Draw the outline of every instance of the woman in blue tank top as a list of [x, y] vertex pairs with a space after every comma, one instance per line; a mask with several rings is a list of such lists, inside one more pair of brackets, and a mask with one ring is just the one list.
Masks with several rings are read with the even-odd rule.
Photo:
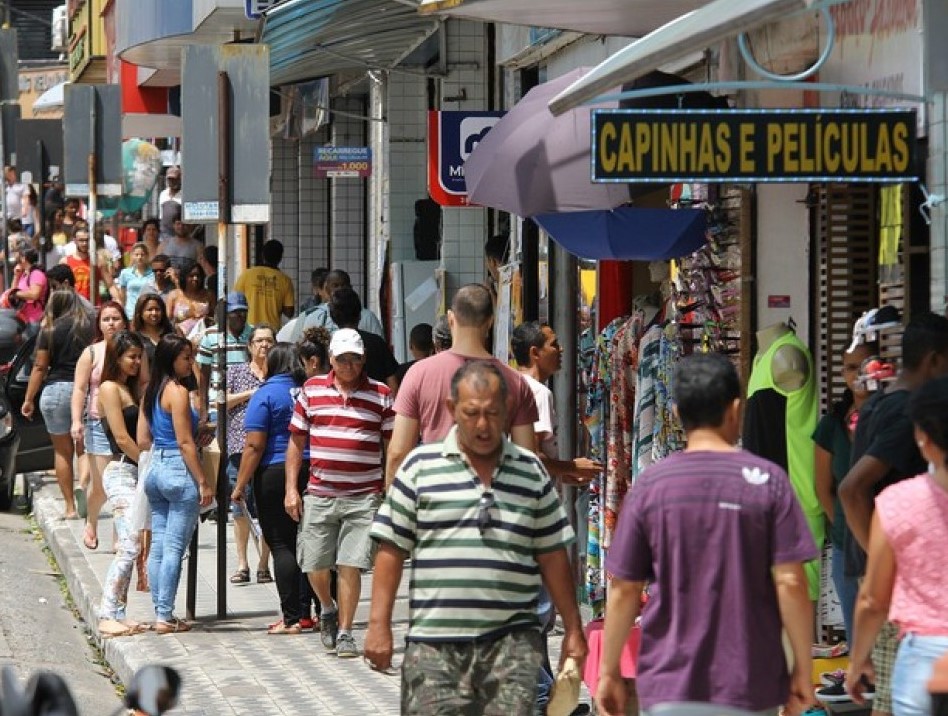
[[183, 555], [197, 524], [200, 507], [210, 504], [214, 494], [204, 476], [197, 450], [198, 414], [190, 405], [188, 388], [182, 383], [193, 373], [193, 345], [185, 338], [175, 334], [163, 336], [155, 350], [155, 361], [142, 404], [143, 420], [139, 421], [139, 445], [152, 444], [152, 462], [146, 478], [145, 489], [152, 511], [152, 542], [148, 565], [149, 578], [156, 617], [156, 633], [163, 634], [186, 631], [192, 628], [187, 623], [173, 616], [174, 603], [180, 578]]

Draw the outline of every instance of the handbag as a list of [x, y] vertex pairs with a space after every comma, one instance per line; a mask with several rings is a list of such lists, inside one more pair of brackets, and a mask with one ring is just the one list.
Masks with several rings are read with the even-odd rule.
[[130, 510], [129, 518], [132, 531], [151, 530], [151, 508], [145, 490], [145, 484], [152, 462], [152, 450], [144, 450], [140, 452], [138, 463], [138, 477], [135, 495]]

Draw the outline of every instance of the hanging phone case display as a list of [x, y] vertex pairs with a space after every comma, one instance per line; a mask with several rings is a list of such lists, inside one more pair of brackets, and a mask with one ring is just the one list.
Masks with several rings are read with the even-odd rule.
[[590, 437], [590, 458], [601, 461], [607, 469], [590, 486], [586, 578], [586, 594], [596, 616], [603, 612], [607, 579], [601, 567], [613, 537], [622, 501], [632, 483], [645, 467], [685, 447], [685, 435], [674, 412], [671, 391], [672, 374], [679, 357], [696, 352], [722, 352], [740, 365], [741, 261], [738, 220], [739, 208], [729, 196], [729, 206], [710, 204], [700, 184], [690, 196], [672, 205], [704, 208], [708, 213], [707, 244], [695, 253], [671, 262], [652, 262], [653, 281], [662, 273], [658, 305], [635, 301], [630, 314], [613, 320], [597, 335], [592, 327], [581, 334], [580, 379], [588, 396], [583, 420]]

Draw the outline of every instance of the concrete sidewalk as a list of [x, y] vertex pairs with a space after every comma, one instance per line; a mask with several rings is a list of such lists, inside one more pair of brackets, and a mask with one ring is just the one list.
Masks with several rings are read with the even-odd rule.
[[[184, 634], [160, 635], [153, 633], [98, 641], [109, 664], [125, 684], [140, 667], [155, 663], [176, 667], [183, 679], [181, 706], [170, 713], [182, 715], [315, 714], [399, 714], [400, 673], [383, 674], [373, 671], [360, 659], [340, 659], [324, 650], [315, 632], [294, 636], [268, 636], [266, 626], [278, 619], [279, 598], [274, 584], [227, 586], [228, 619], [217, 621], [216, 523], [206, 522], [199, 527], [198, 579], [195, 629]], [[73, 598], [95, 639], [99, 639], [96, 627], [103, 580], [112, 558], [112, 529], [107, 506], [99, 523], [99, 548], [92, 552], [82, 545], [83, 522], [63, 520], [63, 503], [53, 476], [37, 481], [34, 499], [34, 515], [67, 580]], [[399, 589], [393, 621], [397, 665], [401, 661], [408, 614], [406, 577]], [[136, 579], [133, 574], [128, 606], [129, 618], [152, 623], [154, 616], [150, 594], [134, 591]], [[354, 634], [361, 649], [367, 620], [372, 574], [363, 579], [362, 598], [356, 615]], [[237, 567], [232, 531], [228, 528], [227, 563], [228, 575]], [[175, 613], [185, 615], [185, 578], [183, 571]], [[550, 637], [551, 659], [557, 663], [560, 638]], [[251, 566], [257, 558], [251, 546]]]

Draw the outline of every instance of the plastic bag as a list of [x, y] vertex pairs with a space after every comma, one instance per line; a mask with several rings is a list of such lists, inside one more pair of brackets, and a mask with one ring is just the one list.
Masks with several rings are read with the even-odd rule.
[[151, 529], [151, 509], [145, 491], [145, 483], [152, 461], [152, 454], [150, 450], [144, 450], [140, 452], [138, 464], [138, 478], [135, 496], [131, 506], [129, 517], [131, 529], [136, 532]]

